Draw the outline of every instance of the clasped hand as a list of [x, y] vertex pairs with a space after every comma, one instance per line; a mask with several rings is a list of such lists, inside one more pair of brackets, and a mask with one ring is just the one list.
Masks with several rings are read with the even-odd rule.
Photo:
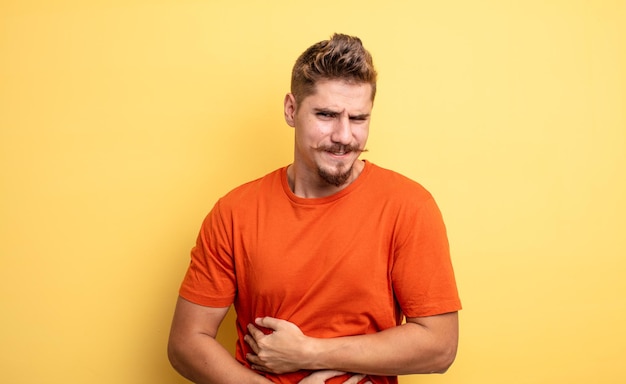
[[266, 372], [277, 374], [292, 372], [302, 369], [312, 368], [310, 359], [307, 355], [309, 344], [312, 339], [304, 335], [300, 329], [294, 324], [285, 320], [278, 319], [270, 317], [264, 317], [255, 319], [256, 325], [273, 330], [273, 332], [266, 335], [258, 328], [252, 324], [247, 325], [249, 334], [243, 338], [255, 353], [249, 353], [246, 357], [251, 364], [253, 369]]
[[[255, 325], [273, 330], [271, 334], [266, 334], [252, 324], [247, 325], [249, 334], [244, 337], [245, 342], [250, 346], [254, 353], [249, 353], [246, 357], [251, 364], [252, 369], [277, 374], [293, 372], [302, 369], [314, 369], [313, 360], [314, 339], [306, 336], [296, 325], [288, 321], [269, 317], [255, 319]], [[302, 379], [299, 384], [323, 384], [330, 378], [346, 374], [346, 372], [331, 370], [319, 370]], [[366, 375], [352, 374], [343, 384], [355, 384], [360, 382]], [[365, 384], [372, 384], [368, 380]]]

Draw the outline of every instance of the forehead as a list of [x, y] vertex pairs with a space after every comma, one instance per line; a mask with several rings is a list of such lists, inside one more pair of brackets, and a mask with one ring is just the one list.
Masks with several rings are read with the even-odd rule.
[[307, 96], [302, 100], [302, 104], [317, 108], [344, 108], [351, 107], [351, 109], [356, 108], [363, 110], [370, 110], [372, 106], [371, 96], [372, 92], [372, 88], [371, 84], [364, 82], [350, 82], [343, 80], [320, 80], [315, 85], [313, 93]]

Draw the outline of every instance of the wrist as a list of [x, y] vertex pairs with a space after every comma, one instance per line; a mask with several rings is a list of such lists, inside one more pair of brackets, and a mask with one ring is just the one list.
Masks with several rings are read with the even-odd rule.
[[304, 354], [303, 359], [304, 365], [303, 369], [316, 370], [327, 369], [324, 363], [323, 343], [323, 339], [319, 338], [307, 337], [306, 343], [304, 344], [303, 351]]

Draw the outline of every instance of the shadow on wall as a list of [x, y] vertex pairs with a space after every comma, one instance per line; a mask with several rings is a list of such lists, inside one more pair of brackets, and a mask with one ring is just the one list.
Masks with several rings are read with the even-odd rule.
[[235, 353], [235, 348], [237, 340], [237, 334], [235, 322], [236, 320], [236, 314], [232, 305], [223, 321], [216, 338], [234, 357]]

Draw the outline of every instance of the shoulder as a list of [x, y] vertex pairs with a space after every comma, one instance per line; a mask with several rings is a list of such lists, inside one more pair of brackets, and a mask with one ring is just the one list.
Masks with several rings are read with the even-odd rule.
[[369, 181], [369, 187], [374, 193], [399, 199], [407, 199], [411, 201], [422, 201], [432, 199], [431, 193], [420, 183], [398, 172], [370, 163]]
[[217, 203], [221, 209], [225, 209], [230, 210], [248, 205], [253, 204], [263, 198], [271, 198], [274, 196], [278, 196], [278, 192], [281, 188], [281, 178], [284, 172], [284, 168], [279, 168], [261, 177], [238, 186], [231, 190], [219, 199]]

